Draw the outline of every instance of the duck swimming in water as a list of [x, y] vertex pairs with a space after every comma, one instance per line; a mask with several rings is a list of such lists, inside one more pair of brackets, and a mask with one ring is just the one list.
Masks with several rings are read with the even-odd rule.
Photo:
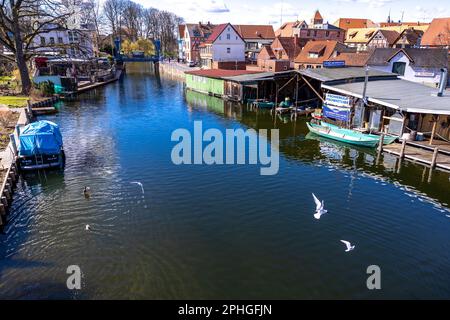
[[85, 185], [83, 192], [83, 193], [85, 197], [86, 198], [90, 198], [90, 188], [86, 186]]

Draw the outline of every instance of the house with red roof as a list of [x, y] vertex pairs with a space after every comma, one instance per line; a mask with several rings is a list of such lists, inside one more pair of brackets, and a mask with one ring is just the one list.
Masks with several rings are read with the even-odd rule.
[[270, 45], [275, 38], [274, 30], [272, 25], [233, 25], [237, 32], [238, 32], [245, 42], [245, 54], [247, 59], [252, 60], [256, 60], [257, 53], [266, 45]]
[[194, 24], [190, 23], [181, 25], [180, 24], [178, 28], [179, 38], [178, 40], [179, 44], [179, 58], [184, 61], [198, 63], [200, 62], [200, 51], [199, 47], [201, 43], [207, 39], [212, 32], [214, 26], [210, 22], [204, 23], [198, 22], [200, 23]]
[[209, 36], [200, 46], [200, 59], [202, 67], [208, 69], [245, 69], [245, 42], [239, 33], [229, 22], [225, 24], [220, 24], [213, 28], [212, 32]]
[[282, 71], [290, 69], [294, 67], [294, 60], [296, 56], [300, 53], [301, 49], [300, 41], [298, 37], [276, 37], [272, 44], [269, 46], [264, 47], [258, 55], [257, 64], [260, 70], [271, 71]]
[[400, 33], [396, 31], [392, 30], [388, 30], [380, 29], [375, 32], [374, 32], [372, 36], [367, 43], [367, 47], [370, 48], [392, 48], [396, 42], [400, 35]]
[[341, 42], [344, 42], [345, 38], [345, 30], [341, 28], [324, 21], [322, 16], [319, 11], [316, 11], [314, 15], [309, 24], [304, 21], [287, 22], [280, 26], [280, 28], [275, 32], [275, 36], [286, 37], [298, 37], [302, 48], [309, 40], [333, 40]]
[[421, 46], [426, 47], [438, 47], [450, 49], [450, 18], [434, 18], [428, 28], [423, 35], [421, 42]]
[[342, 43], [337, 41], [325, 40], [319, 41], [309, 41], [303, 48], [299, 54], [294, 61], [296, 69], [315, 68], [322, 68], [323, 62], [335, 57], [344, 52], [351, 52], [356, 50], [349, 48]]

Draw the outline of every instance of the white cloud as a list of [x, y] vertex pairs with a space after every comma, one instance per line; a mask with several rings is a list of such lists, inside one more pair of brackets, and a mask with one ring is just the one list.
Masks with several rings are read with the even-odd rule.
[[221, 13], [230, 12], [226, 5], [223, 1], [218, 1], [212, 0], [208, 2], [210, 3], [206, 3], [206, 7], [204, 7], [204, 9], [206, 12], [215, 13]]

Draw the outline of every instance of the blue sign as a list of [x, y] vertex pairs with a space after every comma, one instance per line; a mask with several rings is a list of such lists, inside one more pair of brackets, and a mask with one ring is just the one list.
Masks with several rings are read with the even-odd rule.
[[341, 67], [345, 67], [345, 61], [343, 60], [338, 60], [334, 61], [324, 61], [323, 63], [323, 67], [328, 68], [334, 68]]
[[344, 121], [349, 121], [350, 117], [350, 110], [349, 108], [333, 106], [324, 104], [322, 110], [325, 117], [337, 120]]

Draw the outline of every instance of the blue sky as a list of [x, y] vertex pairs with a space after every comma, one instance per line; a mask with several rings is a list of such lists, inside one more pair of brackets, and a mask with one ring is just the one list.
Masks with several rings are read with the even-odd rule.
[[404, 11], [404, 21], [429, 21], [434, 17], [450, 17], [450, 0], [328, 0], [276, 0], [272, 1], [268, 0], [161, 0], [134, 0], [148, 7], [153, 7], [171, 11], [183, 17], [186, 22], [210, 21], [214, 23], [227, 22], [243, 24], [272, 24], [276, 27], [280, 25], [282, 11], [283, 13], [283, 22], [301, 19], [310, 20], [315, 10], [319, 9], [325, 20], [333, 23], [338, 17], [370, 18], [376, 22], [386, 21], [390, 9], [391, 11], [391, 19], [400, 20]]

